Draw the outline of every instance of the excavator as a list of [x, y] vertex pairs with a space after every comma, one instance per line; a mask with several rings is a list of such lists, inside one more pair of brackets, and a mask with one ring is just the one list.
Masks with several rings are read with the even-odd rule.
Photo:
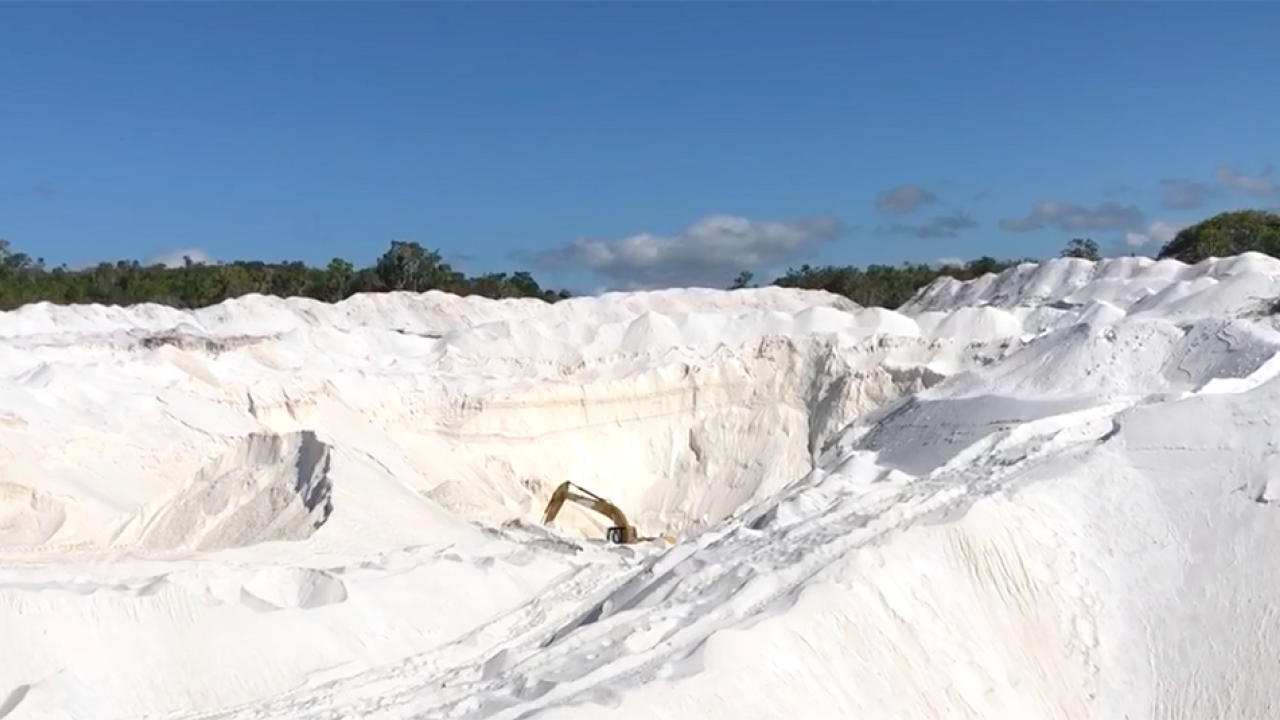
[[606, 540], [613, 544], [631, 544], [660, 539], [669, 544], [675, 544], [676, 539], [668, 535], [649, 537], [640, 537], [637, 530], [628, 520], [622, 510], [613, 503], [570, 481], [565, 481], [556, 488], [544, 511], [542, 521], [544, 525], [553, 522], [567, 500], [583, 506], [610, 519], [615, 524], [606, 530]]

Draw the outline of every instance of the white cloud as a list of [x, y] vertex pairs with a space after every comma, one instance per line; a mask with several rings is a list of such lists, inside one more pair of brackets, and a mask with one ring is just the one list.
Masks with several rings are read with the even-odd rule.
[[883, 191], [876, 196], [874, 206], [878, 212], [889, 215], [904, 215], [915, 211], [925, 205], [938, 202], [937, 196], [928, 189], [914, 185], [903, 185]]
[[579, 239], [526, 258], [533, 264], [551, 270], [585, 269], [610, 280], [622, 289], [688, 286], [725, 287], [741, 271], [773, 270], [822, 244], [841, 236], [845, 229], [841, 221], [830, 217], [785, 222], [755, 221], [724, 215], [712, 215], [696, 222], [676, 235], [662, 236], [644, 233], [613, 240]]
[[182, 267], [185, 263], [184, 258], [189, 257], [194, 264], [207, 264], [212, 262], [212, 258], [204, 251], [193, 248], [177, 249], [158, 254], [149, 259], [146, 264], [161, 264], [170, 267]]
[[1211, 198], [1217, 197], [1221, 190], [1209, 184], [1185, 179], [1176, 178], [1162, 180], [1159, 183], [1162, 189], [1162, 202], [1165, 207], [1173, 209], [1194, 209], [1202, 206]]
[[1280, 187], [1273, 176], [1275, 168], [1268, 166], [1258, 175], [1247, 175], [1227, 166], [1220, 166], [1217, 171], [1217, 178], [1219, 182], [1228, 187], [1258, 198], [1271, 198], [1280, 196]]
[[1000, 228], [1012, 232], [1029, 232], [1052, 226], [1070, 232], [1123, 232], [1139, 230], [1145, 225], [1145, 214], [1135, 205], [1121, 205], [1115, 202], [1107, 201], [1091, 208], [1079, 204], [1053, 201], [1038, 202], [1025, 217], [1004, 219], [999, 222]]
[[1126, 233], [1124, 242], [1131, 252], [1142, 254], [1155, 255], [1160, 249], [1177, 235], [1187, 225], [1179, 225], [1163, 221], [1155, 221], [1142, 231]]
[[950, 215], [937, 216], [924, 223], [918, 224], [896, 223], [887, 227], [877, 229], [881, 234], [907, 236], [923, 239], [956, 238], [962, 230], [975, 228], [979, 225], [971, 216], [961, 211], [957, 211]]

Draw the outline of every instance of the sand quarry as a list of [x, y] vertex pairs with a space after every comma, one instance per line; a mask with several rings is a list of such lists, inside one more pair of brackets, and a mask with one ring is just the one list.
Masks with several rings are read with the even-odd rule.
[[[337, 305], [249, 296], [190, 313], [163, 307], [31, 306], [0, 315], [0, 712], [3, 720], [392, 720], [887, 719], [1146, 720], [1275, 719], [1280, 708], [1280, 355], [1280, 260], [1252, 254], [1189, 265], [1148, 259], [1054, 260], [963, 283], [943, 278], [895, 310], [859, 307], [837, 295], [777, 288], [616, 293], [549, 304], [407, 293], [354, 297]], [[615, 501], [643, 533], [675, 535], [678, 543], [604, 544], [606, 519], [571, 505], [548, 527], [539, 518], [552, 489], [568, 479]]]

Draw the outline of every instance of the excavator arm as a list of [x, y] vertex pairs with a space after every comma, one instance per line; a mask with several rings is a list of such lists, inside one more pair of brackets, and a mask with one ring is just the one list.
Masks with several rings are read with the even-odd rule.
[[614, 525], [608, 529], [607, 537], [611, 542], [619, 544], [630, 544], [639, 540], [636, 530], [629, 522], [622, 510], [611, 502], [569, 481], [564, 481], [554, 492], [544, 511], [542, 522], [548, 524], [554, 521], [566, 501], [572, 501], [610, 519]]

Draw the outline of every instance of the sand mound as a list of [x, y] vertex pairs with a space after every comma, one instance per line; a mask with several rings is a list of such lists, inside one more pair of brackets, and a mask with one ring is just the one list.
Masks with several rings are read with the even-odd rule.
[[1171, 259], [1157, 261], [1143, 257], [1108, 258], [1095, 262], [1079, 259], [1062, 259], [1036, 264], [1028, 263], [967, 282], [943, 277], [921, 289], [898, 310], [911, 314], [920, 312], [953, 310], [960, 307], [989, 305], [1002, 308], [1054, 305], [1073, 307], [1103, 300], [1127, 311], [1150, 306], [1152, 302], [1163, 305], [1176, 298], [1184, 299], [1210, 292], [1198, 302], [1201, 313], [1210, 314], [1241, 310], [1230, 303], [1250, 303], [1246, 297], [1224, 297], [1212, 288], [1220, 284], [1243, 287], [1262, 281], [1269, 284], [1280, 276], [1280, 260], [1256, 252], [1238, 256], [1210, 259], [1191, 266]]
[[286, 608], [311, 609], [345, 601], [347, 597], [347, 589], [343, 582], [330, 573], [317, 569], [291, 567], [259, 570], [242, 588], [247, 600], [251, 599], [256, 606], [271, 610]]
[[125, 521], [109, 540], [113, 546], [133, 546], [149, 550], [217, 550], [273, 541], [301, 540], [309, 537], [328, 520], [333, 512], [329, 446], [319, 441], [313, 431], [281, 435], [253, 434], [168, 497], [158, 499]]
[[26, 486], [9, 483], [0, 483], [0, 545], [11, 546], [33, 546], [46, 542], [61, 529], [66, 519], [65, 505], [48, 494]]

